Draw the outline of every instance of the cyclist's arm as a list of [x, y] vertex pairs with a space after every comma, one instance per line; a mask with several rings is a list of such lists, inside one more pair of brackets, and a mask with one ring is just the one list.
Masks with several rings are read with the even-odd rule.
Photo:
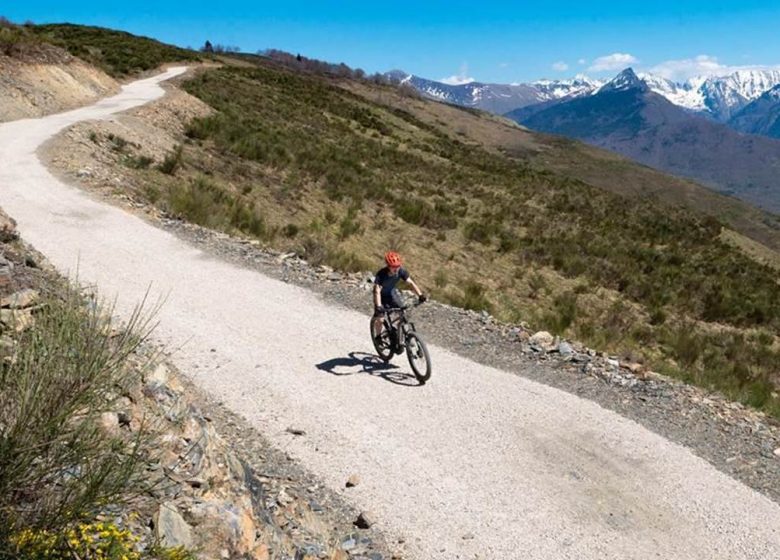
[[381, 307], [381, 285], [377, 284], [374, 284], [373, 297], [374, 304], [375, 308], [377, 308]]
[[422, 295], [422, 291], [411, 278], [410, 276], [406, 281], [412, 289], [413, 291], [418, 297]]

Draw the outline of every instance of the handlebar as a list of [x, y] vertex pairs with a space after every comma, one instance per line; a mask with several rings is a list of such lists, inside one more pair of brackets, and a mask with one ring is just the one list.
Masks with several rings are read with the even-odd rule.
[[403, 311], [414, 308], [423, 304], [423, 302], [418, 301], [412, 304], [400, 307], [385, 308], [382, 310], [386, 313], [387, 313], [395, 311]]

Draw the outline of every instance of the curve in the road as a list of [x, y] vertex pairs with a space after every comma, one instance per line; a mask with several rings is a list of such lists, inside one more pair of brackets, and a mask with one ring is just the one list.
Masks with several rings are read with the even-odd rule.
[[[409, 559], [482, 558], [521, 559], [780, 559], [780, 506], [728, 477], [683, 448], [591, 402], [505, 372], [480, 365], [433, 346], [434, 378], [425, 387], [414, 387], [405, 362], [379, 371], [371, 362], [367, 315], [326, 304], [315, 294], [213, 258], [120, 209], [98, 201], [51, 176], [34, 155], [39, 144], [78, 120], [105, 118], [163, 95], [158, 83], [182, 71], [173, 68], [161, 76], [126, 85], [119, 95], [68, 113], [0, 125], [0, 205], [17, 220], [23, 237], [46, 255], [63, 272], [78, 270], [80, 281], [98, 284], [103, 296], [118, 299], [118, 310], [126, 313], [152, 287], [153, 294], [166, 295], [157, 337], [178, 350], [173, 361], [196, 381], [250, 421], [339, 492], [349, 474], [359, 472], [362, 482], [347, 495], [358, 508], [371, 509], [381, 527], [406, 539]], [[307, 434], [296, 438], [284, 430], [293, 425]]]

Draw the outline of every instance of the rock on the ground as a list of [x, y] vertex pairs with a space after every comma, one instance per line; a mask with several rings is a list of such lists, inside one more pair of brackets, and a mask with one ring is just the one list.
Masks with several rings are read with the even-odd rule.
[[148, 386], [161, 386], [167, 384], [170, 374], [168, 367], [163, 362], [156, 365], [152, 371], [145, 375], [144, 380]]
[[0, 210], [0, 242], [4, 243], [15, 240], [18, 236], [18, 233], [16, 227], [16, 222], [1, 209]]
[[39, 292], [33, 289], [24, 289], [0, 299], [0, 307], [14, 309], [23, 309], [33, 305], [39, 300]]
[[539, 331], [530, 337], [529, 342], [532, 346], [536, 346], [547, 351], [551, 351], [555, 346], [555, 340], [553, 336], [549, 332], [545, 331]]
[[374, 517], [372, 513], [367, 511], [362, 511], [358, 516], [354, 523], [357, 528], [363, 529], [367, 529], [373, 526], [375, 522]]
[[572, 346], [567, 342], [563, 341], [558, 344], [558, 351], [561, 356], [570, 356], [574, 353]]
[[182, 546], [186, 548], [192, 548], [193, 544], [192, 528], [183, 518], [179, 512], [175, 504], [171, 502], [166, 502], [160, 506], [154, 520], [154, 526], [157, 537], [164, 546], [169, 547], [173, 547]]
[[351, 474], [348, 478], [345, 485], [348, 488], [354, 487], [360, 484], [360, 479], [359, 475], [355, 474]]

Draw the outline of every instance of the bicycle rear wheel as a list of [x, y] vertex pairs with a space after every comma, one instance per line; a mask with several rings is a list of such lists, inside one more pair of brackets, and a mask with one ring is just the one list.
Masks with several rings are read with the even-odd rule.
[[376, 336], [373, 317], [370, 322], [370, 334], [375, 351], [382, 361], [389, 362], [393, 355], [393, 351], [390, 334], [387, 328], [383, 328], [381, 336], [378, 340]]
[[430, 378], [432, 371], [432, 367], [430, 357], [425, 343], [421, 340], [417, 334], [413, 332], [406, 333], [406, 352], [411, 367], [418, 381], [421, 385], [426, 383]]

